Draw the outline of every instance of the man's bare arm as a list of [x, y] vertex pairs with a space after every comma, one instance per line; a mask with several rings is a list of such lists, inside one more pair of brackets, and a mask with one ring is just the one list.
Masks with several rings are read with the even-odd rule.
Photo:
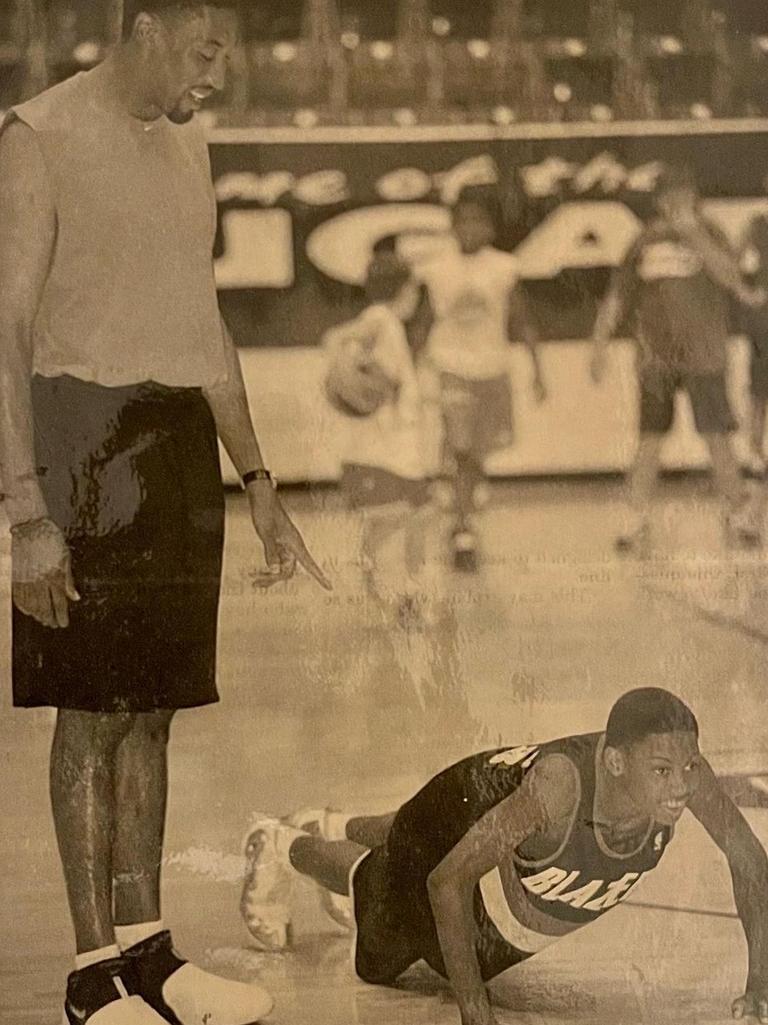
[[0, 136], [0, 171], [4, 185], [0, 193], [0, 322], [0, 473], [6, 498], [5, 508], [12, 525], [46, 517], [47, 510], [36, 477], [31, 389], [33, 362], [32, 330], [54, 249], [56, 228], [55, 209], [45, 164], [33, 132], [24, 123], [14, 122]]
[[[222, 317], [221, 325], [227, 373], [218, 384], [205, 390], [204, 394], [213, 414], [218, 434], [227, 452], [240, 475], [252, 470], [264, 468], [264, 462], [252, 419], [240, 361], [235, 344]], [[308, 551], [300, 534], [287, 515], [268, 480], [256, 480], [246, 486], [254, 526], [263, 544], [269, 571], [265, 577], [254, 577], [257, 583], [267, 585], [292, 576], [297, 562], [326, 589], [330, 589], [330, 584]]]
[[37, 479], [31, 387], [33, 368], [33, 328], [54, 250], [56, 231], [55, 206], [44, 161], [32, 130], [18, 121], [8, 126], [0, 137], [0, 174], [4, 183], [0, 195], [0, 358], [0, 474], [5, 492], [5, 508], [12, 527], [12, 599], [17, 608], [49, 628], [69, 626], [69, 602], [79, 600], [71, 572], [69, 551], [59, 527], [47, 518], [47, 508]]
[[722, 789], [706, 761], [702, 767], [701, 785], [688, 806], [727, 858], [732, 878], [735, 903], [747, 939], [749, 956], [747, 979], [744, 996], [734, 1003], [734, 1013], [738, 1018], [745, 1014], [756, 1014], [762, 1022], [768, 1021], [768, 857], [762, 845], [739, 810]]
[[234, 342], [222, 317], [221, 322], [227, 375], [217, 384], [203, 391], [214, 416], [218, 434], [237, 471], [241, 475], [253, 469], [264, 469], [264, 462], [252, 420], [241, 365]]
[[488, 872], [502, 863], [528, 837], [571, 814], [576, 795], [576, 783], [574, 771], [568, 760], [560, 756], [553, 756], [534, 766], [519, 789], [484, 816], [464, 837], [428, 877], [428, 890], [445, 967], [459, 1006], [462, 1025], [493, 1025], [494, 1020], [476, 952], [476, 930], [473, 907], [475, 887]]

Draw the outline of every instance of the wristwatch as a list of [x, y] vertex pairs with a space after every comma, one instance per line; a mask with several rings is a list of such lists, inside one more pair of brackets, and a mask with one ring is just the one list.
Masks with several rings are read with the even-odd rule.
[[249, 484], [256, 481], [265, 480], [270, 482], [273, 490], [277, 490], [277, 479], [268, 469], [260, 468], [248, 471], [242, 475], [242, 484], [244, 489]]

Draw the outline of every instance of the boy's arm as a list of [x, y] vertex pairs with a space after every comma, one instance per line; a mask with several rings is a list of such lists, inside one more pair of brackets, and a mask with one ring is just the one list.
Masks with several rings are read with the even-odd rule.
[[628, 252], [623, 262], [612, 274], [608, 289], [599, 307], [592, 333], [593, 351], [590, 366], [590, 372], [595, 384], [601, 383], [605, 372], [607, 349], [633, 297], [638, 282], [638, 262], [642, 251], [643, 239], [642, 234]]
[[744, 282], [738, 260], [732, 251], [726, 237], [716, 228], [699, 219], [680, 218], [672, 220], [671, 225], [686, 243], [699, 255], [711, 279], [723, 289], [730, 292], [740, 301], [751, 306], [760, 305], [766, 300], [762, 290], [749, 287]]
[[731, 872], [735, 904], [746, 936], [748, 947], [748, 971], [744, 995], [733, 1003], [733, 1016], [739, 1018], [748, 1015], [756, 1015], [762, 1023], [768, 1022], [768, 857], [762, 845], [739, 810], [722, 789], [709, 765], [705, 761], [702, 766], [700, 785], [689, 805], [690, 809], [725, 855]]
[[518, 283], [510, 291], [508, 300], [509, 310], [509, 323], [514, 336], [522, 339], [530, 354], [534, 371], [533, 383], [534, 393], [538, 401], [542, 401], [546, 398], [547, 392], [542, 373], [540, 358], [540, 339], [529, 310], [528, 304], [522, 288]]
[[494, 1025], [495, 1021], [482, 977], [476, 950], [477, 937], [474, 916], [474, 890], [483, 877], [504, 861], [525, 838], [568, 815], [576, 798], [576, 783], [572, 765], [562, 756], [552, 756], [535, 765], [519, 788], [476, 823], [429, 876], [427, 886], [445, 968], [459, 1006], [462, 1025]]

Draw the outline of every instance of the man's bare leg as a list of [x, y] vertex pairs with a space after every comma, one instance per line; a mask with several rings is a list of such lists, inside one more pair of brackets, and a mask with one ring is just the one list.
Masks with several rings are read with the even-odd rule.
[[114, 790], [117, 753], [121, 742], [131, 728], [133, 717], [125, 714], [59, 710], [51, 753], [50, 774], [50, 792], [57, 839], [65, 878], [78, 955], [115, 945], [112, 898], [112, 849], [116, 823]]
[[156, 922], [161, 918], [160, 895], [160, 878], [165, 827], [168, 781], [167, 753], [170, 727], [174, 711], [161, 711], [138, 714], [119, 747], [116, 760], [115, 789], [117, 812], [113, 860], [115, 925], [120, 926]]

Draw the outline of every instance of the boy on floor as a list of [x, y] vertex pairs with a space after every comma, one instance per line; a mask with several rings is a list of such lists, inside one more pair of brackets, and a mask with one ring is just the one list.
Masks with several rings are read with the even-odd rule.
[[277, 935], [269, 932], [274, 897], [285, 901], [292, 867], [338, 895], [352, 894], [356, 932], [354, 962], [358, 977], [373, 984], [390, 985], [420, 958], [451, 982], [463, 1025], [494, 1025], [495, 1019], [484, 983], [624, 902], [642, 878], [657, 866], [685, 809], [689, 809], [729, 860], [736, 906], [748, 941], [748, 968], [744, 994], [733, 1003], [734, 1018], [751, 1014], [768, 1023], [768, 856], [738, 809], [725, 794], [699, 749], [697, 720], [691, 710], [668, 690], [644, 687], [624, 694], [611, 708], [605, 731], [473, 755], [441, 772], [395, 814], [364, 819], [324, 813], [313, 831], [346, 838], [333, 841], [263, 817], [254, 821], [249, 843], [252, 865], [247, 895], [252, 935], [268, 945]]

